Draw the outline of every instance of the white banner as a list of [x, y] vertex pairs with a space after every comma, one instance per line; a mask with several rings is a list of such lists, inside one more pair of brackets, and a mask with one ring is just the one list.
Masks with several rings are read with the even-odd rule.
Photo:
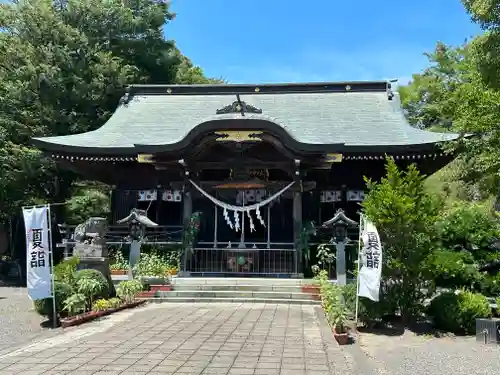
[[363, 245], [360, 256], [361, 265], [358, 276], [358, 296], [365, 297], [378, 303], [379, 299], [380, 285], [382, 273], [382, 247], [377, 229], [373, 223], [366, 219], [364, 222], [364, 228], [362, 232], [361, 238]]
[[27, 285], [29, 297], [33, 300], [48, 298], [52, 298], [51, 283], [50, 254], [48, 222], [48, 205], [43, 207], [27, 208], [23, 208], [23, 213], [26, 232], [27, 260]]

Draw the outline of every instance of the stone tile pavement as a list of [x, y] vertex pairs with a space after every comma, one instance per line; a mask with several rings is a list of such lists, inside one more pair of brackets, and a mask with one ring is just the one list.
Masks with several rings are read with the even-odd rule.
[[311, 375], [350, 374], [348, 362], [333, 338], [319, 306], [303, 305], [237, 303], [192, 304], [170, 303], [145, 306], [133, 312], [118, 313], [105, 320], [70, 330], [59, 336], [0, 357], [0, 375], [109, 374], [175, 374], [179, 375], [196, 374]]

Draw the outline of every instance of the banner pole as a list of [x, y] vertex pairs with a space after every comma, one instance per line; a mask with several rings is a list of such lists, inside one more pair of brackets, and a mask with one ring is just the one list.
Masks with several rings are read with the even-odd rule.
[[53, 247], [52, 238], [52, 234], [51, 215], [50, 204], [47, 204], [48, 227], [49, 239], [48, 237], [49, 245], [49, 252], [51, 268], [51, 274], [52, 296], [53, 318], [53, 328], [57, 328], [57, 320], [56, 301], [55, 288], [54, 265]]
[[358, 243], [358, 259], [357, 264], [356, 285], [356, 291], [355, 312], [355, 325], [357, 331], [358, 320], [359, 310], [359, 275], [361, 259], [361, 249], [363, 222], [364, 222], [363, 218], [363, 214], [360, 214], [359, 230]]

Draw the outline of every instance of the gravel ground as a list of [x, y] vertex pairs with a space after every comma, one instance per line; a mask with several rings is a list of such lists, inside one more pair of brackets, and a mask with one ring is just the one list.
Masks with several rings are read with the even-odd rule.
[[390, 336], [362, 333], [359, 338], [359, 345], [354, 345], [349, 348], [345, 347], [345, 352], [358, 364], [358, 373], [364, 375], [372, 374], [385, 375], [437, 375], [441, 374], [466, 375], [491, 375], [500, 373], [500, 346], [487, 346], [476, 342], [474, 337], [447, 337], [437, 338], [430, 336], [420, 336], [408, 331], [399, 336]]
[[57, 331], [41, 327], [41, 323], [46, 320], [34, 311], [32, 302], [28, 297], [26, 288], [8, 287], [0, 286], [0, 353], [11, 350], [17, 346], [29, 343], [36, 339], [50, 336]]

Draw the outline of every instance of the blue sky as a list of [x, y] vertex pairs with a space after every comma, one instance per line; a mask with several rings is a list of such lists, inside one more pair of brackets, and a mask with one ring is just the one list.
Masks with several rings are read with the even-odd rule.
[[388, 79], [397, 78], [406, 83], [412, 74], [421, 70], [427, 66], [427, 60], [423, 53], [433, 49], [437, 41], [456, 45], [479, 32], [479, 28], [471, 22], [459, 0], [311, 0], [307, 1], [291, 0], [172, 0], [172, 10], [177, 13], [177, 18], [165, 27], [166, 38], [175, 40], [182, 52], [203, 68], [207, 75], [226, 78], [233, 83], [291, 82]]

